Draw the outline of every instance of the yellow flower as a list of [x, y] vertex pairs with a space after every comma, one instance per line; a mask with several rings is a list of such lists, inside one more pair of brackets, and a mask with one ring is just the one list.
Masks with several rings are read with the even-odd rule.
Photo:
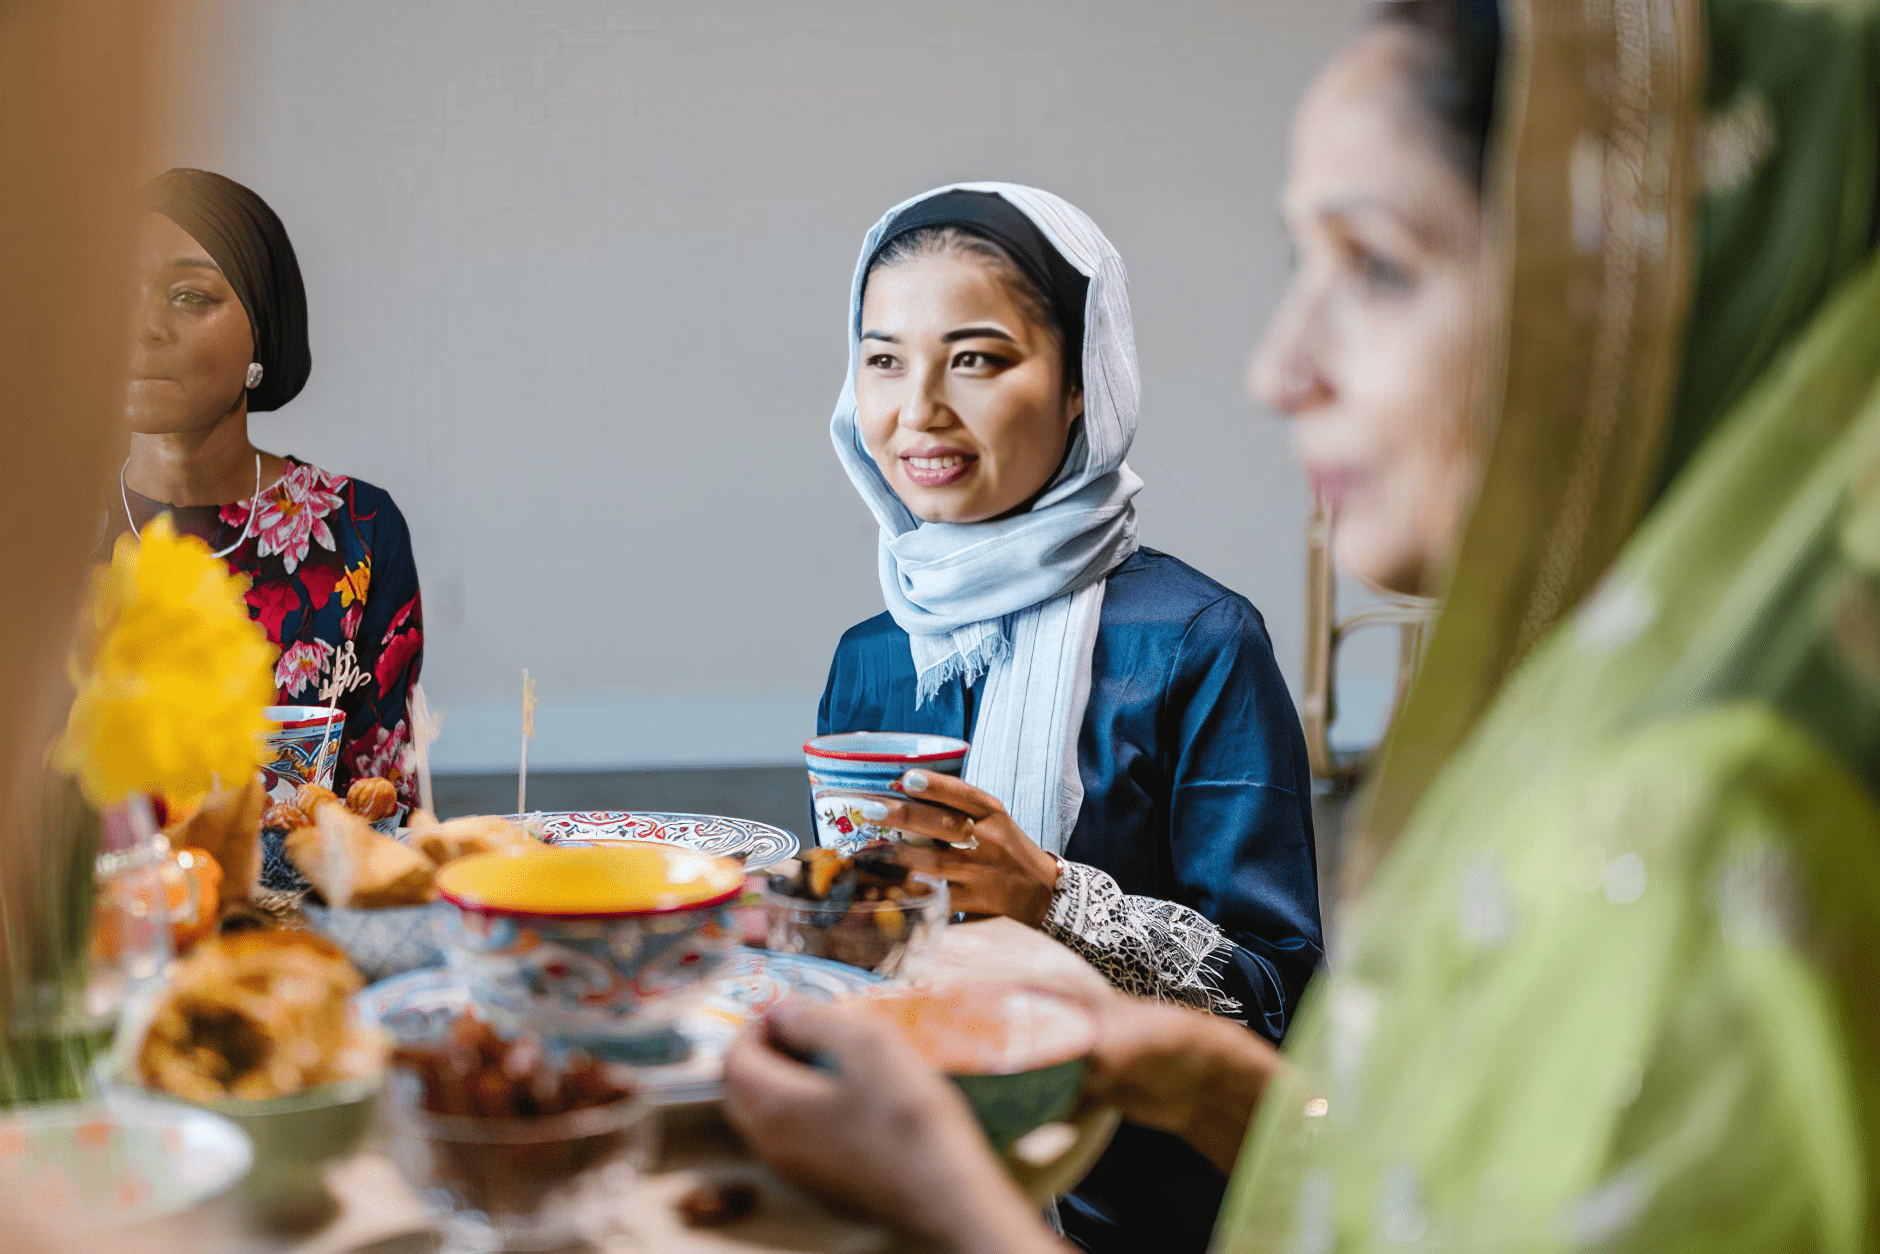
[[145, 527], [141, 544], [128, 535], [119, 538], [110, 565], [97, 571], [74, 659], [74, 681], [78, 691], [56, 758], [61, 768], [75, 773], [89, 802], [102, 808], [141, 790], [181, 797], [206, 791], [215, 775], [231, 785], [247, 778], [266, 761], [264, 707], [273, 702], [272, 669], [276, 651], [261, 626], [249, 618], [244, 597], [246, 580], [229, 574], [199, 538], [177, 535], [167, 514]]

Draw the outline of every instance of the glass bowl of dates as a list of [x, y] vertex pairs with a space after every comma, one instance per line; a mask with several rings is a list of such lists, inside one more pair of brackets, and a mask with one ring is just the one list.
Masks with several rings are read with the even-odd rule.
[[768, 876], [762, 899], [768, 923], [767, 947], [772, 950], [834, 960], [888, 976], [897, 975], [909, 958], [925, 951], [936, 940], [951, 914], [948, 889], [943, 878], [912, 870], [896, 859], [894, 845], [885, 842], [864, 847], [848, 857], [831, 848], [810, 849], [800, 860], [783, 863]]
[[598, 1240], [608, 1231], [653, 1147], [653, 1109], [633, 1088], [630, 1070], [526, 1036], [506, 1038], [472, 1014], [462, 1014], [424, 1039], [400, 1041], [394, 1053], [389, 1108], [393, 1157], [444, 1231], [445, 1251], [552, 1250]]

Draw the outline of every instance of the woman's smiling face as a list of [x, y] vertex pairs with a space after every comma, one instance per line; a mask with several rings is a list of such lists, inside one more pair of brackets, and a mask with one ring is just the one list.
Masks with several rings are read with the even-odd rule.
[[1016, 509], [1044, 487], [1062, 460], [1072, 424], [1082, 411], [1082, 391], [1066, 385], [1060, 336], [1029, 313], [1007, 277], [989, 260], [951, 249], [922, 254], [876, 270], [868, 277], [862, 306], [860, 356], [855, 385], [859, 426], [865, 445], [891, 488], [915, 515], [926, 522], [971, 523], [995, 518]]

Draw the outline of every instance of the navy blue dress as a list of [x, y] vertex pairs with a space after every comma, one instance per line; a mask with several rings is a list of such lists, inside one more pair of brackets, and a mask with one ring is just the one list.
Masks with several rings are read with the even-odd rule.
[[[1311, 779], [1300, 725], [1258, 611], [1246, 600], [1166, 554], [1142, 548], [1109, 576], [1093, 655], [1091, 689], [1077, 748], [1085, 800], [1063, 855], [1073, 866], [1044, 927], [1132, 992], [1160, 995], [1238, 1018], [1277, 1044], [1322, 952], [1311, 816]], [[1204, 1156], [1176, 1137], [1126, 1124], [1095, 1170], [1061, 1208], [1066, 1229], [1082, 1246], [1098, 1251], [1203, 1251], [1222, 1201], [1226, 1179]], [[860, 730], [912, 731], [971, 738], [984, 681], [950, 684], [916, 710], [916, 680], [907, 635], [885, 613], [849, 629], [838, 646], [819, 711], [818, 734]]]

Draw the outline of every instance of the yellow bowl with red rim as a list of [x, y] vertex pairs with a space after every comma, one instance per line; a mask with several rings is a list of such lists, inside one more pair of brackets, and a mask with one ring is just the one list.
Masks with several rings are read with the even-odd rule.
[[736, 950], [740, 938], [730, 910], [744, 888], [743, 868], [734, 861], [667, 844], [643, 843], [477, 855], [448, 864], [437, 875], [438, 894], [455, 908], [446, 951], [475, 1005], [496, 1025], [582, 1043], [604, 1054], [661, 1062], [684, 1048], [669, 1025], [700, 996]]

